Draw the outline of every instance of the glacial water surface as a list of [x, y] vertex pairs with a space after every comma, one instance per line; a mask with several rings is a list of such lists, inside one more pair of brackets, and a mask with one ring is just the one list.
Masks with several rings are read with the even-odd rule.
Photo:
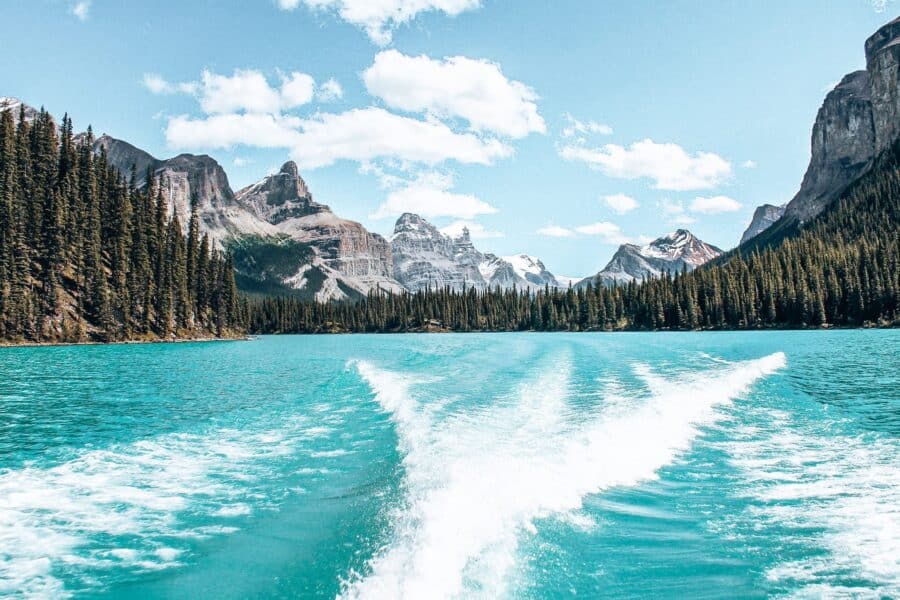
[[0, 349], [0, 596], [112, 598], [613, 598], [900, 597], [900, 331], [814, 331], [806, 332], [622, 334], [494, 334], [387, 336], [267, 337], [250, 342]]

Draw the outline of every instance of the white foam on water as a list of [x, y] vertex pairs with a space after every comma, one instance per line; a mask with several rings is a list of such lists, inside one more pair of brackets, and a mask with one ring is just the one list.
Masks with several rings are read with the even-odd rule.
[[900, 443], [884, 437], [856, 437], [809, 429], [796, 422], [786, 413], [766, 414], [767, 424], [764, 430], [751, 429], [724, 445], [745, 481], [740, 493], [753, 502], [743, 518], [757, 527], [784, 528], [795, 532], [791, 537], [800, 540], [814, 555], [797, 560], [783, 560], [767, 571], [768, 580], [795, 588], [797, 597], [900, 597]]
[[366, 576], [352, 575], [341, 591], [345, 598], [402, 599], [472, 597], [496, 598], [510, 593], [519, 559], [517, 550], [521, 535], [536, 532], [536, 520], [555, 516], [571, 521], [586, 495], [615, 486], [633, 486], [656, 477], [658, 471], [691, 447], [701, 428], [720, 417], [715, 408], [743, 394], [753, 382], [785, 366], [785, 356], [779, 353], [759, 359], [730, 365], [668, 381], [640, 366], [635, 369], [651, 391], [648, 398], [609, 402], [612, 409], [585, 423], [568, 406], [571, 367], [565, 359], [551, 364], [532, 381], [523, 382], [509, 404], [499, 399], [495, 406], [447, 416], [441, 420], [415, 399], [413, 377], [381, 369], [365, 361], [355, 365], [396, 427], [400, 452], [404, 455], [406, 501], [393, 516], [392, 541], [371, 559]]
[[[70, 461], [50, 467], [28, 466], [0, 471], [0, 595], [17, 594], [29, 597], [63, 597], [96, 584], [96, 569], [156, 570], [177, 565], [185, 549], [170, 547], [172, 540], [198, 538], [236, 531], [215, 523], [215, 519], [230, 519], [251, 513], [251, 505], [268, 502], [254, 483], [270, 475], [271, 462], [295, 453], [300, 440], [320, 435], [301, 420], [290, 421], [283, 428], [255, 433], [226, 428], [202, 434], [175, 433], [101, 450], [85, 451]], [[181, 518], [189, 514], [207, 521], [190, 528]]]

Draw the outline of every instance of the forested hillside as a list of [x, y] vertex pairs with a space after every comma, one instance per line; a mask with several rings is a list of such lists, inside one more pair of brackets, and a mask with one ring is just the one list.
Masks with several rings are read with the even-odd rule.
[[900, 324], [900, 143], [896, 143], [881, 156], [872, 170], [820, 215], [774, 245], [743, 254], [739, 250], [723, 261], [689, 272], [616, 287], [593, 287], [564, 291], [547, 289], [536, 294], [515, 291], [455, 292], [448, 289], [398, 295], [370, 294], [365, 301], [353, 304], [316, 304], [284, 298], [263, 299], [252, 306], [251, 330], [257, 332], [386, 332], [437, 329], [457, 331], [679, 329], [753, 329], [774, 327], [887, 326]]
[[44, 111], [29, 119], [23, 109], [16, 118], [9, 110], [0, 114], [0, 341], [74, 342], [230, 335], [243, 329], [246, 308], [237, 295], [231, 258], [211, 249], [209, 239], [199, 236], [195, 213], [185, 235], [177, 216], [172, 217], [155, 181], [138, 190], [134, 172], [127, 177], [108, 165], [104, 155], [93, 154], [91, 133], [74, 136], [70, 118], [64, 117], [60, 126]]

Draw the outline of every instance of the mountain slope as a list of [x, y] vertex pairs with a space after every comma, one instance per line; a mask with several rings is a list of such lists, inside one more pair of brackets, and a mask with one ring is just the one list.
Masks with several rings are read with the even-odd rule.
[[293, 161], [286, 163], [279, 171], [235, 193], [231, 190], [226, 173], [210, 156], [185, 154], [166, 160], [159, 160], [128, 143], [103, 135], [95, 144], [96, 153], [104, 152], [112, 164], [124, 172], [130, 172], [133, 164], [139, 181], [144, 183], [148, 172], [158, 181], [172, 209], [184, 224], [190, 216], [192, 197], [196, 200], [202, 233], [208, 234], [218, 247], [231, 249], [234, 253], [239, 285], [250, 292], [291, 294], [325, 301], [358, 298], [375, 289], [398, 291], [402, 288], [392, 277], [391, 255], [385, 239], [367, 231], [361, 224], [339, 218], [327, 205], [316, 203]]
[[667, 273], [673, 274], [686, 270], [690, 271], [721, 255], [722, 251], [718, 248], [702, 241], [687, 230], [680, 229], [643, 246], [628, 244], [621, 245], [605, 268], [594, 276], [586, 278], [578, 283], [576, 287], [584, 287], [588, 285], [611, 285], [644, 280]]
[[539, 260], [521, 254], [508, 260], [489, 253], [483, 253], [476, 249], [466, 229], [459, 237], [453, 238], [442, 233], [430, 223], [418, 215], [406, 213], [397, 220], [391, 240], [394, 277], [409, 291], [449, 287], [455, 290], [461, 290], [473, 287], [480, 290], [499, 287], [503, 289], [531, 289], [542, 288], [547, 284], [557, 288], [558, 282]]
[[769, 204], [765, 204], [760, 206], [755, 210], [750, 223], [741, 238], [740, 243], [742, 244], [757, 236], [764, 231], [776, 223], [784, 214], [785, 210], [785, 206], [774, 206]]
[[[741, 244], [754, 240], [754, 247], [760, 247], [792, 235], [797, 226], [819, 214], [871, 168], [876, 158], [893, 144], [900, 134], [900, 25], [899, 17], [881, 28], [865, 42], [866, 69], [848, 74], [827, 95], [817, 114], [812, 132], [810, 162], [798, 192], [787, 205], [777, 227], [762, 228], [753, 235], [750, 229], [743, 235]], [[767, 237], [756, 240], [756, 236], [768, 230]]]

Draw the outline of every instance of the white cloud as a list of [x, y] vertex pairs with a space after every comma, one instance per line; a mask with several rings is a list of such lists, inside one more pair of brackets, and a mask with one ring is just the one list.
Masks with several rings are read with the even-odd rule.
[[341, 19], [363, 29], [374, 43], [384, 46], [391, 42], [393, 29], [414, 19], [419, 13], [431, 11], [443, 12], [449, 16], [454, 16], [466, 11], [480, 7], [480, 0], [277, 0], [279, 7], [284, 10], [294, 10], [302, 3], [312, 9], [336, 11]]
[[238, 70], [228, 77], [204, 70], [200, 81], [174, 84], [155, 74], [145, 74], [143, 84], [154, 94], [186, 93], [196, 97], [206, 117], [179, 116], [169, 118], [166, 134], [169, 147], [179, 149], [229, 148], [239, 145], [287, 149], [302, 169], [328, 166], [340, 160], [350, 160], [362, 163], [391, 160], [432, 165], [451, 160], [466, 164], [488, 164], [512, 154], [512, 148], [500, 140], [473, 132], [458, 131], [430, 114], [425, 119], [399, 115], [377, 107], [358, 108], [341, 113], [316, 113], [304, 118], [283, 113], [284, 111], [308, 104], [314, 99], [339, 97], [342, 92], [339, 84], [332, 79], [317, 87], [311, 76], [298, 72], [282, 75], [280, 88], [273, 87], [261, 72], [254, 70]]
[[742, 163], [741, 167], [748, 169], [754, 169], [758, 166], [755, 160], [747, 160]]
[[233, 164], [237, 167], [244, 167], [248, 165], [253, 164], [253, 160], [240, 157], [235, 157], [233, 160]]
[[474, 130], [491, 132], [513, 138], [522, 138], [533, 132], [544, 133], [547, 127], [537, 108], [535, 92], [523, 83], [506, 78], [496, 63], [459, 56], [436, 60], [424, 55], [408, 56], [393, 49], [377, 53], [372, 65], [362, 75], [368, 92], [382, 99], [390, 107], [406, 111], [425, 112], [440, 117], [458, 117], [466, 120]]
[[157, 74], [149, 73], [144, 74], [142, 83], [150, 92], [156, 95], [167, 95], [177, 93], [182, 93], [192, 95], [196, 95], [200, 85], [196, 82], [172, 83]]
[[316, 85], [314, 80], [309, 74], [293, 72], [286, 76], [283, 76], [281, 89], [280, 108], [288, 109], [307, 104], [312, 101], [316, 90]]
[[565, 115], [568, 124], [563, 130], [561, 135], [565, 138], [571, 138], [580, 135], [594, 134], [605, 135], [609, 135], [613, 134], [613, 130], [609, 125], [592, 120], [585, 122], [580, 121], [570, 114]]
[[658, 205], [668, 223], [679, 225], [689, 225], [696, 222], [695, 218], [687, 214], [682, 201], [675, 201], [668, 199], [663, 199]]
[[638, 204], [635, 199], [622, 193], [603, 197], [603, 200], [606, 205], [619, 214], [625, 214], [637, 208]]
[[717, 214], [727, 212], [734, 212], [739, 210], [743, 207], [738, 201], [726, 196], [719, 195], [711, 197], [698, 197], [691, 203], [690, 208], [692, 212], [704, 214]]
[[509, 156], [513, 151], [510, 147], [496, 140], [483, 138], [470, 133], [458, 133], [436, 120], [422, 120], [396, 115], [380, 108], [371, 107], [363, 109], [355, 109], [339, 114], [319, 114], [302, 122], [302, 132], [292, 151], [292, 156], [301, 166], [310, 167], [326, 166], [343, 159], [363, 162], [381, 158], [394, 158], [404, 161], [433, 164], [449, 160], [470, 164], [490, 164], [496, 159]]
[[255, 70], [238, 70], [231, 76], [220, 75], [204, 70], [202, 74], [199, 100], [203, 111], [208, 114], [226, 114], [241, 111], [253, 113], [275, 113], [281, 110], [282, 98], [278, 91], [272, 88], [262, 73]]
[[242, 112], [261, 114], [273, 114], [310, 103], [318, 91], [333, 95], [336, 91], [340, 94], [340, 86], [332, 78], [317, 89], [314, 79], [308, 74], [297, 72], [282, 75], [280, 88], [273, 87], [262, 72], [254, 69], [238, 69], [230, 76], [217, 74], [207, 70], [202, 72], [200, 81], [172, 83], [157, 74], [149, 73], [144, 75], [143, 84], [150, 92], [159, 95], [179, 93], [197, 96], [202, 110], [208, 114], [228, 114]]
[[468, 230], [470, 236], [472, 240], [480, 239], [503, 238], [504, 234], [498, 231], [488, 230], [480, 223], [467, 220], [458, 220], [440, 229], [440, 232], [453, 238], [457, 238], [463, 234], [464, 229]]
[[581, 234], [595, 236], [599, 236], [604, 243], [620, 245], [619, 244], [629, 243], [629, 239], [622, 232], [619, 226], [610, 222], [598, 222], [592, 224], [576, 227], [575, 231]]
[[611, 177], [629, 179], [648, 178], [653, 179], [657, 189], [674, 190], [692, 190], [713, 188], [731, 175], [732, 167], [728, 161], [716, 154], [702, 151], [690, 154], [675, 143], [657, 143], [650, 139], [633, 143], [629, 148], [614, 144], [608, 144], [599, 148], [590, 148], [577, 144], [572, 144], [562, 147], [559, 152], [564, 159], [583, 162]]
[[470, 220], [479, 215], [496, 213], [497, 209], [473, 195], [452, 192], [453, 178], [448, 175], [439, 173], [426, 173], [421, 175], [414, 181], [406, 182], [405, 186], [390, 192], [386, 199], [370, 217], [376, 219], [395, 217], [407, 212], [414, 213], [427, 218], [448, 217], [464, 220]]
[[187, 150], [207, 148], [229, 148], [239, 145], [245, 145], [263, 148], [291, 148], [300, 143], [301, 136], [297, 128], [300, 120], [296, 118], [283, 118], [267, 114], [219, 114], [200, 119], [193, 119], [185, 115], [177, 116], [170, 119], [166, 130], [166, 137], [169, 148]]
[[170, 93], [171, 88], [171, 84], [158, 75], [148, 73], [143, 75], [143, 84], [152, 94], [160, 95]]
[[83, 22], [87, 20], [89, 16], [89, 12], [91, 7], [92, 1], [90, 0], [82, 0], [77, 2], [72, 6], [71, 11], [72, 15], [76, 17], [79, 20]]
[[548, 225], [537, 230], [537, 233], [544, 236], [561, 238], [568, 237], [575, 237], [575, 232], [567, 228], [554, 225]]
[[336, 100], [343, 97], [343, 89], [339, 82], [332, 78], [330, 78], [323, 83], [317, 88], [316, 95], [317, 99], [326, 102]]

